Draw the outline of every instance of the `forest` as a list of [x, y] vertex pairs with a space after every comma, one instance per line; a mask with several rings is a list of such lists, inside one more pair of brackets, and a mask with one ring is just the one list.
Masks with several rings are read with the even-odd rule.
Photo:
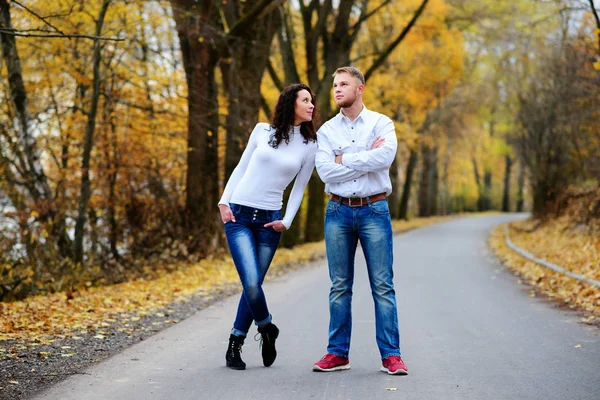
[[[288, 83], [303, 82], [315, 92], [320, 124], [338, 113], [331, 94], [332, 74], [341, 65], [356, 65], [366, 77], [365, 105], [393, 119], [400, 147], [390, 173], [394, 189], [389, 201], [392, 217], [399, 220], [481, 211], [528, 212], [540, 220], [557, 216], [570, 197], [598, 190], [600, 179], [600, 23], [598, 2], [591, 0], [517, 0], [506, 2], [487, 0], [295, 0], [104, 0], [91, 2], [80, 0], [0, 0], [0, 301], [18, 300], [29, 296], [121, 282], [220, 255], [226, 246], [217, 206], [224, 185], [240, 157], [255, 123], [270, 120], [278, 95]], [[295, 222], [282, 238], [283, 248], [322, 240], [325, 203], [324, 184], [314, 171]], [[600, 215], [600, 202], [587, 213]]]

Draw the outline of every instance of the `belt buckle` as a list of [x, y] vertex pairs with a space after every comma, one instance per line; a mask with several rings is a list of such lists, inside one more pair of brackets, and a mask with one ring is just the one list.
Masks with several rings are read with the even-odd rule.
[[352, 198], [348, 198], [348, 203], [349, 207], [358, 207], [363, 206], [363, 199], [362, 197], [360, 198], [354, 198], [356, 202], [356, 199], [360, 200], [360, 203], [358, 204], [353, 205], [352, 200], [354, 199]]

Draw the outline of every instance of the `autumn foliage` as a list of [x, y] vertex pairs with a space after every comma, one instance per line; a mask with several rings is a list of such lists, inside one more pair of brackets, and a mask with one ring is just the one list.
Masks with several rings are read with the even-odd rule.
[[[597, 185], [593, 187], [583, 188], [572, 188], [563, 194], [561, 200], [560, 215], [551, 218], [535, 219], [511, 223], [508, 227], [508, 234], [513, 243], [538, 258], [559, 266], [584, 278], [600, 282], [600, 189]], [[573, 308], [584, 310], [589, 313], [585, 316], [586, 321], [596, 323], [600, 322], [600, 287], [573, 278], [528, 260], [507, 247], [505, 243], [505, 227], [501, 226], [494, 231], [490, 239], [490, 244], [505, 263], [538, 291]]]
[[[447, 215], [464, 211], [533, 210], [542, 217], [560, 212], [567, 187], [597, 184], [600, 174], [600, 76], [597, 69], [599, 53], [594, 13], [580, 10], [564, 11], [564, 0], [535, 3], [523, 0], [509, 2], [448, 0], [308, 1], [291, 2], [247, 0], [94, 1], [70, 0], [14, 2], [0, 0], [0, 41], [2, 45], [0, 99], [0, 301], [10, 301], [31, 296], [151, 278], [177, 269], [180, 265], [223, 254], [225, 245], [216, 207], [218, 195], [244, 147], [251, 128], [258, 120], [267, 121], [282, 86], [300, 80], [315, 90], [322, 121], [337, 113], [331, 98], [331, 73], [340, 65], [355, 64], [367, 74], [366, 107], [388, 114], [395, 124], [400, 148], [390, 173], [394, 189], [389, 201], [393, 218], [407, 220], [417, 216]], [[289, 247], [323, 238], [324, 185], [314, 174], [292, 230], [284, 235], [283, 246]]]

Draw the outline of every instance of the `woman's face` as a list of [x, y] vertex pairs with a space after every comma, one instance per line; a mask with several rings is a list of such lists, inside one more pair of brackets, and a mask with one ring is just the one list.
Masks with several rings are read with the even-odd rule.
[[294, 109], [295, 109], [295, 118], [294, 125], [297, 126], [304, 122], [311, 121], [314, 108], [311, 95], [307, 90], [303, 89], [297, 93]]

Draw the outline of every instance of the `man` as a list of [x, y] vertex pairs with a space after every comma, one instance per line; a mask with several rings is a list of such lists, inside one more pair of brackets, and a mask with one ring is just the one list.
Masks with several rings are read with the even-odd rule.
[[335, 117], [325, 123], [318, 131], [318, 149], [316, 157], [316, 167], [319, 175], [326, 184], [325, 190], [330, 196], [326, 211], [325, 224], [326, 251], [332, 285], [329, 298], [330, 315], [329, 336], [327, 354], [312, 367], [314, 371], [333, 371], [350, 369], [349, 352], [351, 333], [351, 305], [355, 255], [358, 241], [360, 241], [366, 260], [369, 279], [375, 306], [376, 338], [382, 361], [382, 371], [395, 375], [405, 375], [409, 372], [401, 357], [395, 293], [393, 282], [393, 235], [387, 199], [392, 190], [389, 171], [397, 150], [397, 142], [394, 125], [391, 119], [381, 114], [366, 109], [362, 102], [365, 80], [361, 72], [355, 67], [343, 67], [336, 70], [333, 84], [335, 103], [342, 109]]

